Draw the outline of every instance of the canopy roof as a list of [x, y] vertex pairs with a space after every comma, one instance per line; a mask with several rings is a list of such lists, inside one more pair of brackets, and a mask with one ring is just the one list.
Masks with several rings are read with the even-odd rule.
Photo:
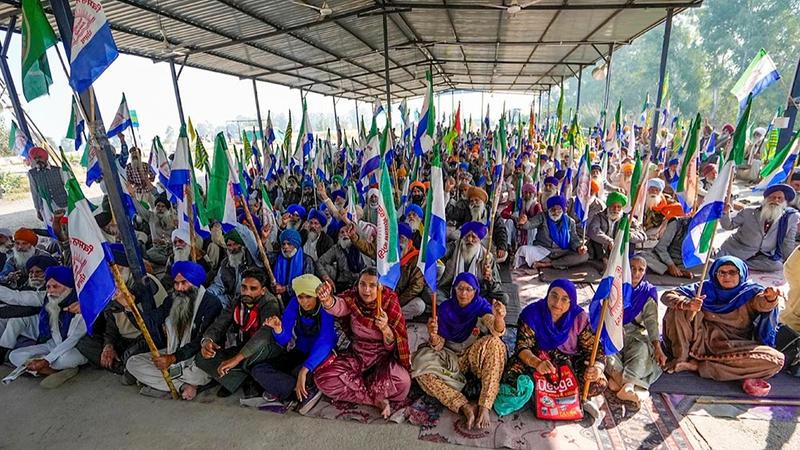
[[[432, 68], [436, 90], [463, 90], [519, 92], [546, 90], [607, 56], [611, 47], [623, 46], [662, 22], [669, 7], [677, 11], [701, 5], [702, 0], [540, 0], [513, 15], [496, 7], [513, 5], [517, 0], [419, 0], [413, 1], [329, 0], [331, 14], [323, 18], [317, 10], [296, 3], [322, 6], [323, 0], [108, 0], [102, 1], [118, 47], [122, 52], [159, 61], [173, 59], [188, 66], [325, 94], [356, 99], [385, 97], [383, 10], [388, 12], [389, 73], [392, 99], [424, 95], [424, 70]], [[19, 13], [19, 0], [0, 0], [0, 19]]]

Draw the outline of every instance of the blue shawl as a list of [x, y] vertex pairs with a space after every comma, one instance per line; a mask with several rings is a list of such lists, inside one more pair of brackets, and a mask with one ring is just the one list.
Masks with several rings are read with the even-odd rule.
[[565, 250], [570, 248], [570, 237], [569, 222], [565, 212], [557, 224], [550, 218], [549, 214], [546, 214], [546, 222], [550, 236], [554, 243], [560, 248]]
[[[476, 277], [468, 272], [463, 272], [454, 279], [451, 291], [451, 297], [440, 305], [437, 310], [438, 328], [438, 334], [446, 340], [452, 342], [461, 343], [468, 339], [479, 318], [492, 312], [491, 304], [484, 298], [480, 296], [480, 287]], [[467, 283], [475, 289], [475, 295], [472, 301], [465, 307], [460, 306], [455, 294], [456, 286], [462, 281]]]
[[[760, 284], [749, 280], [749, 271], [747, 265], [739, 258], [731, 256], [725, 256], [715, 260], [709, 271], [709, 279], [702, 282], [703, 310], [718, 314], [725, 314], [733, 311], [743, 306], [766, 288]], [[776, 334], [779, 310], [776, 308], [769, 312], [758, 314], [753, 323], [756, 337], [762, 344], [774, 347]], [[725, 289], [720, 286], [717, 280], [717, 272], [724, 265], [733, 265], [738, 269], [740, 277], [739, 285], [730, 289]], [[678, 288], [678, 292], [687, 297], [694, 297], [700, 286], [700, 282], [691, 285]]]
[[[564, 279], [557, 279], [550, 284], [547, 294], [544, 298], [526, 306], [522, 311], [520, 315], [521, 320], [534, 331], [537, 346], [542, 350], [547, 351], [554, 350], [566, 342], [573, 327], [574, 320], [584, 312], [577, 302], [577, 294], [575, 286], [571, 281]], [[547, 304], [547, 297], [554, 288], [561, 288], [569, 295], [571, 302], [570, 308], [557, 322], [553, 322], [551, 313]]]
[[275, 270], [275, 277], [277, 283], [288, 287], [293, 279], [303, 274], [305, 257], [302, 247], [298, 245], [296, 254], [292, 258], [288, 259], [284, 256], [282, 252], [279, 252], [276, 259]]
[[633, 287], [631, 292], [630, 301], [624, 304], [624, 309], [623, 324], [627, 324], [634, 320], [642, 311], [648, 300], [652, 299], [655, 301], [658, 297], [657, 288], [643, 278], [636, 287]]
[[[46, 308], [42, 307], [39, 314], [39, 333], [37, 341], [41, 343], [47, 342], [52, 337], [52, 333], [49, 316]], [[59, 330], [62, 340], [66, 339], [67, 337], [70, 324], [75, 315], [67, 312], [60, 308], [58, 321], [59, 325]], [[77, 301], [77, 297], [74, 290], [66, 299], [59, 303], [59, 307], [63, 308]], [[49, 300], [45, 299], [45, 303]]]

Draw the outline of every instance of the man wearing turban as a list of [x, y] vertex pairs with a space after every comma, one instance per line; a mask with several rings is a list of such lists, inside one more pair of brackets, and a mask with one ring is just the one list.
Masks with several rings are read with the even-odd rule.
[[31, 162], [31, 168], [28, 172], [30, 190], [35, 208], [37, 212], [37, 217], [42, 220], [43, 203], [39, 192], [46, 192], [51, 200], [52, 210], [61, 209], [66, 209], [67, 205], [67, 196], [64, 182], [61, 175], [61, 168], [57, 166], [49, 164], [49, 156], [46, 150], [40, 147], [34, 147], [29, 150], [28, 156]]
[[160, 370], [168, 369], [174, 384], [184, 400], [191, 400], [197, 395], [197, 387], [204, 385], [211, 381], [211, 377], [194, 364], [194, 359], [201, 347], [201, 340], [206, 330], [221, 312], [222, 306], [218, 298], [203, 287], [206, 276], [205, 271], [201, 265], [190, 261], [183, 261], [172, 264], [171, 273], [174, 283], [174, 293], [160, 306], [151, 310], [143, 310], [142, 314], [149, 331], [160, 350], [160, 356], [154, 359], [147, 352], [129, 357], [125, 369], [144, 386], [139, 392], [144, 395], [157, 396], [166, 395], [168, 388]]
[[[610, 192], [606, 200], [606, 209], [594, 216], [589, 222], [587, 228], [587, 234], [590, 241], [590, 254], [593, 260], [602, 260], [605, 266], [609, 254], [613, 246], [614, 241], [623, 213], [623, 209], [627, 203], [627, 197], [621, 193], [615, 192]], [[630, 231], [630, 242], [635, 244], [646, 241], [646, 236], [640, 226], [632, 224]]]
[[27, 278], [26, 264], [31, 257], [48, 254], [46, 252], [36, 247], [39, 240], [37, 235], [32, 229], [23, 227], [18, 229], [13, 236], [14, 244], [12, 252], [7, 259], [2, 271], [0, 271], [0, 285], [5, 285], [14, 288], [25, 285]]
[[[484, 189], [474, 186], [470, 186], [467, 191], [467, 203], [458, 202], [454, 208], [447, 211], [447, 219], [449, 224], [458, 228], [469, 222], [489, 223], [489, 216], [491, 213], [491, 206], [488, 202], [488, 194]], [[498, 262], [503, 262], [507, 258], [509, 247], [508, 232], [503, 219], [498, 215], [493, 218], [494, 222], [492, 241], [494, 248], [489, 250], [495, 251], [497, 256]], [[488, 238], [485, 239], [484, 245], [488, 244]], [[465, 205], [467, 209], [463, 209]]]
[[235, 297], [238, 292], [243, 273], [248, 269], [259, 265], [254, 255], [247, 244], [248, 240], [255, 244], [255, 239], [250, 230], [243, 226], [238, 226], [224, 235], [226, 243], [226, 256], [221, 262], [217, 273], [209, 287], [209, 291], [220, 299], [223, 306], [229, 306], [231, 298]]
[[[86, 324], [81, 315], [75, 288], [72, 269], [65, 266], [50, 266], [45, 272], [47, 294], [45, 303], [38, 316], [38, 327], [34, 330], [24, 330], [22, 335], [37, 341], [37, 345], [19, 348], [9, 353], [9, 361], [16, 367], [25, 366], [29, 373], [45, 377], [41, 384], [44, 388], [55, 388], [77, 375], [79, 366], [87, 362], [86, 358], [77, 350], [76, 344], [87, 332]], [[11, 321], [23, 320], [16, 318]]]
[[303, 244], [304, 253], [310, 257], [313, 261], [317, 261], [326, 251], [332, 247], [334, 243], [331, 237], [323, 231], [328, 223], [327, 217], [320, 211], [312, 208], [308, 215], [308, 219], [305, 224], [304, 229], [300, 231]]
[[449, 243], [445, 254], [441, 261], [445, 264], [438, 281], [439, 298], [444, 299], [449, 298], [453, 281], [457, 275], [463, 272], [469, 272], [479, 280], [481, 287], [481, 291], [486, 298], [499, 300], [505, 305], [508, 300], [508, 295], [502, 291], [496, 259], [489, 254], [482, 242], [488, 232], [487, 228], [483, 223], [471, 221], [462, 225], [460, 231], [461, 235], [460, 239]]
[[648, 239], [657, 241], [663, 234], [668, 221], [673, 218], [684, 215], [683, 209], [680, 204], [674, 201], [670, 195], [664, 192], [666, 184], [662, 179], [657, 178], [653, 178], [648, 181], [647, 188], [647, 196], [645, 202], [645, 208], [643, 224]]
[[536, 236], [534, 246], [540, 247], [541, 253], [547, 253], [546, 257], [535, 262], [535, 267], [540, 268], [553, 267], [557, 269], [565, 269], [588, 261], [588, 250], [577, 233], [575, 221], [566, 214], [566, 200], [561, 196], [549, 197], [546, 204], [547, 210], [528, 221], [525, 215], [520, 218], [520, 226], [527, 230], [536, 230]]
[[311, 257], [305, 254], [302, 244], [302, 239], [300, 233], [292, 229], [282, 231], [279, 237], [280, 251], [273, 255], [270, 262], [275, 278], [275, 286], [273, 286], [273, 292], [282, 298], [284, 304], [288, 303], [289, 300], [294, 294], [291, 287], [291, 283], [294, 278], [306, 273], [313, 274], [315, 270], [314, 262]]

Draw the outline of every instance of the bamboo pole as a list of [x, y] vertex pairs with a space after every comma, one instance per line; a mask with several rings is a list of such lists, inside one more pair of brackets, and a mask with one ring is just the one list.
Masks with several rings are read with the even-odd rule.
[[197, 251], [196, 244], [197, 238], [194, 226], [194, 214], [191, 187], [189, 184], [184, 187], [185, 197], [185, 202], [189, 225], [190, 243], [191, 250], [190, 252], [191, 262], [197, 262]]
[[[607, 313], [608, 304], [608, 300], [604, 299], [602, 307], [597, 332], [596, 332], [589, 363], [586, 369], [593, 367], [596, 361], [597, 353], [599, 348], [600, 338], [603, 328], [605, 317]], [[587, 400], [589, 391], [590, 383], [587, 378], [585, 379], [583, 389], [582, 398], [583, 402]]]
[[[128, 306], [134, 317], [136, 323], [145, 340], [151, 355], [154, 360], [161, 356], [158, 349], [153, 340], [141, 314], [137, 307], [133, 296], [122, 279], [119, 269], [114, 263], [110, 265], [113, 274], [116, 286], [125, 299]], [[173, 399], [177, 400], [179, 397], [178, 392], [174, 385], [167, 369], [160, 369], [161, 373]]]
[[277, 281], [271, 268], [260, 234], [256, 228], [249, 206], [243, 194], [240, 194], [240, 200], [242, 201], [249, 226], [255, 237], [256, 243], [265, 268], [270, 277], [272, 284], [276, 284]]
[[379, 315], [382, 308], [382, 289], [383, 287], [381, 283], [379, 282], [377, 286], [377, 296], [376, 301], [377, 303], [376, 316]]

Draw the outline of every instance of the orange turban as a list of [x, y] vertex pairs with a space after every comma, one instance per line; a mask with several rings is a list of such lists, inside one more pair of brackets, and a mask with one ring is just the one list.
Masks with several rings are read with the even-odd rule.
[[427, 189], [424, 183], [418, 180], [410, 184], [409, 189], [410, 190], [417, 188], [421, 189], [424, 194], [427, 190]]
[[630, 174], [632, 174], [634, 170], [634, 164], [628, 163], [622, 165], [622, 169], [623, 173]]
[[37, 245], [38, 241], [38, 237], [34, 231], [28, 228], [20, 228], [15, 232], [14, 237], [14, 241], [23, 241], [28, 243], [33, 246]]
[[473, 186], [469, 188], [467, 194], [467, 198], [470, 199], [477, 198], [481, 200], [485, 203], [488, 201], [488, 195], [484, 189], [477, 187]]
[[600, 185], [599, 184], [596, 180], [592, 179], [591, 182], [591, 193], [594, 194], [598, 194], [600, 189]]

